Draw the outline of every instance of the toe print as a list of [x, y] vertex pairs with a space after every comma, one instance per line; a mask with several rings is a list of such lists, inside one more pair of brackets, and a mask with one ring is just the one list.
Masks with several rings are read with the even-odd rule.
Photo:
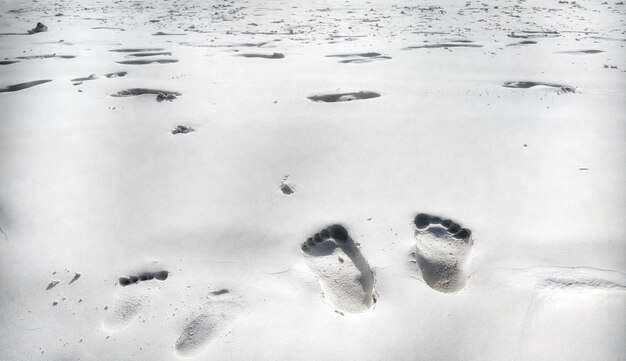
[[347, 230], [341, 225], [336, 224], [328, 227], [306, 240], [301, 247], [306, 262], [318, 279], [324, 298], [329, 304], [340, 312], [355, 313], [364, 312], [370, 309], [375, 302], [374, 293], [375, 277], [367, 262], [350, 237]]
[[427, 285], [438, 291], [447, 293], [459, 291], [465, 286], [467, 279], [467, 268], [471, 248], [473, 243], [470, 230], [449, 219], [445, 219], [420, 212], [414, 219], [416, 247], [416, 258], [418, 266]]

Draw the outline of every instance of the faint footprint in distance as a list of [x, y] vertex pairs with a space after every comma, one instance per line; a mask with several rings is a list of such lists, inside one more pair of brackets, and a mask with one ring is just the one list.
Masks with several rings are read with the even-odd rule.
[[449, 219], [442, 219], [436, 216], [420, 213], [414, 218], [416, 247], [415, 257], [423, 278], [427, 285], [438, 291], [447, 293], [459, 291], [464, 288], [468, 277], [467, 272], [469, 256], [473, 243], [470, 230], [462, 227], [457, 223]]

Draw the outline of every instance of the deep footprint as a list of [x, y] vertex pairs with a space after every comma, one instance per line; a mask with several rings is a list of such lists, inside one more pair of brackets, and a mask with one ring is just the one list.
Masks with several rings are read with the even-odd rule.
[[301, 249], [307, 264], [315, 274], [322, 290], [323, 298], [338, 311], [349, 313], [360, 313], [369, 310], [376, 302], [374, 293], [375, 277], [367, 262], [344, 227], [338, 224], [327, 227], [302, 244]]
[[212, 292], [208, 302], [202, 306], [199, 314], [195, 314], [193, 318], [183, 329], [175, 345], [175, 352], [177, 356], [185, 358], [195, 357], [203, 353], [213, 342], [226, 333], [237, 318], [241, 312], [242, 307], [230, 294], [228, 290], [219, 290], [221, 291]]
[[124, 287], [130, 285], [135, 284], [141, 281], [147, 281], [157, 279], [155, 280], [164, 281], [170, 276], [168, 271], [162, 270], [164, 271], [150, 272], [142, 272], [137, 275], [125, 276], [119, 278], [118, 281], [120, 285]]
[[342, 93], [336, 94], [318, 95], [307, 97], [311, 100], [317, 102], [341, 102], [357, 100], [376, 98], [382, 96], [378, 93], [366, 91], [362, 91], [360, 92]]
[[449, 219], [443, 219], [436, 216], [420, 213], [414, 218], [416, 247], [415, 257], [420, 271], [426, 284], [437, 291], [448, 293], [459, 291], [465, 287], [468, 276], [467, 272], [470, 252], [473, 244], [470, 230], [462, 227], [457, 223]]

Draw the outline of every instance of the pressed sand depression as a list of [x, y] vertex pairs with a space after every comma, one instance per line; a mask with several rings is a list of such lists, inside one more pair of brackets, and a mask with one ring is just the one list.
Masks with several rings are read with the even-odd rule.
[[79, 360], [431, 361], [625, 361], [626, 311], [626, 147], [626, 5], [616, 1], [357, 1], [296, 0], [104, 2], [100, 1], [0, 0], [0, 361]]

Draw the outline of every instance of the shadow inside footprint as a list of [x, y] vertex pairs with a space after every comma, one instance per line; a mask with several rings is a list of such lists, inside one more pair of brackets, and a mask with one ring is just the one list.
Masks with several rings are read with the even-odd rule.
[[437, 291], [448, 293], [458, 291], [465, 287], [467, 279], [467, 264], [469, 260], [469, 256], [473, 243], [470, 230], [449, 219], [445, 219], [420, 212], [414, 219], [416, 247], [415, 257], [420, 271], [426, 284]]
[[182, 94], [178, 92], [144, 88], [133, 88], [131, 89], [123, 90], [109, 96], [116, 97], [125, 97], [134, 96], [147, 95], [145, 94], [152, 95], [157, 95], [157, 96], [161, 94], [165, 96], [181, 96]]
[[36, 80], [38, 81], [33, 81], [29, 82], [21, 83], [0, 88], [0, 93], [5, 92], [12, 92], [21, 90], [52, 81], [53, 80]]
[[165, 64], [178, 62], [178, 60], [174, 59], [156, 59], [152, 60], [135, 60], [119, 61], [115, 62], [119, 64], [134, 65], [144, 65], [154, 63]]
[[460, 47], [464, 47], [479, 48], [483, 46], [481, 45], [464, 42], [457, 42], [455, 43], [442, 43], [422, 45], [405, 47], [404, 50], [423, 49], [433, 49], [444, 48], [444, 49]]
[[239, 56], [240, 56], [248, 58], [255, 58], [274, 59], [282, 59], [286, 57], [283, 53], [263, 54], [252, 53], [248, 53], [246, 54], [239, 54]]
[[553, 88], [563, 93], [576, 93], [576, 87], [568, 85], [552, 83], [541, 82], [527, 81], [508, 81], [503, 84], [503, 87], [511, 88], [526, 89], [536, 87], [542, 87], [540, 86], [546, 87]]
[[373, 306], [376, 300], [374, 291], [375, 277], [367, 262], [343, 225], [335, 224], [324, 229], [309, 238], [300, 246], [307, 264], [315, 274], [322, 290], [323, 298], [333, 307], [340, 312], [355, 313], [365, 312]]
[[340, 102], [376, 98], [382, 96], [378, 93], [367, 91], [359, 91], [361, 92], [341, 93], [337, 94], [315, 95], [307, 98], [311, 100], [317, 102], [324, 102], [331, 103], [336, 102]]

